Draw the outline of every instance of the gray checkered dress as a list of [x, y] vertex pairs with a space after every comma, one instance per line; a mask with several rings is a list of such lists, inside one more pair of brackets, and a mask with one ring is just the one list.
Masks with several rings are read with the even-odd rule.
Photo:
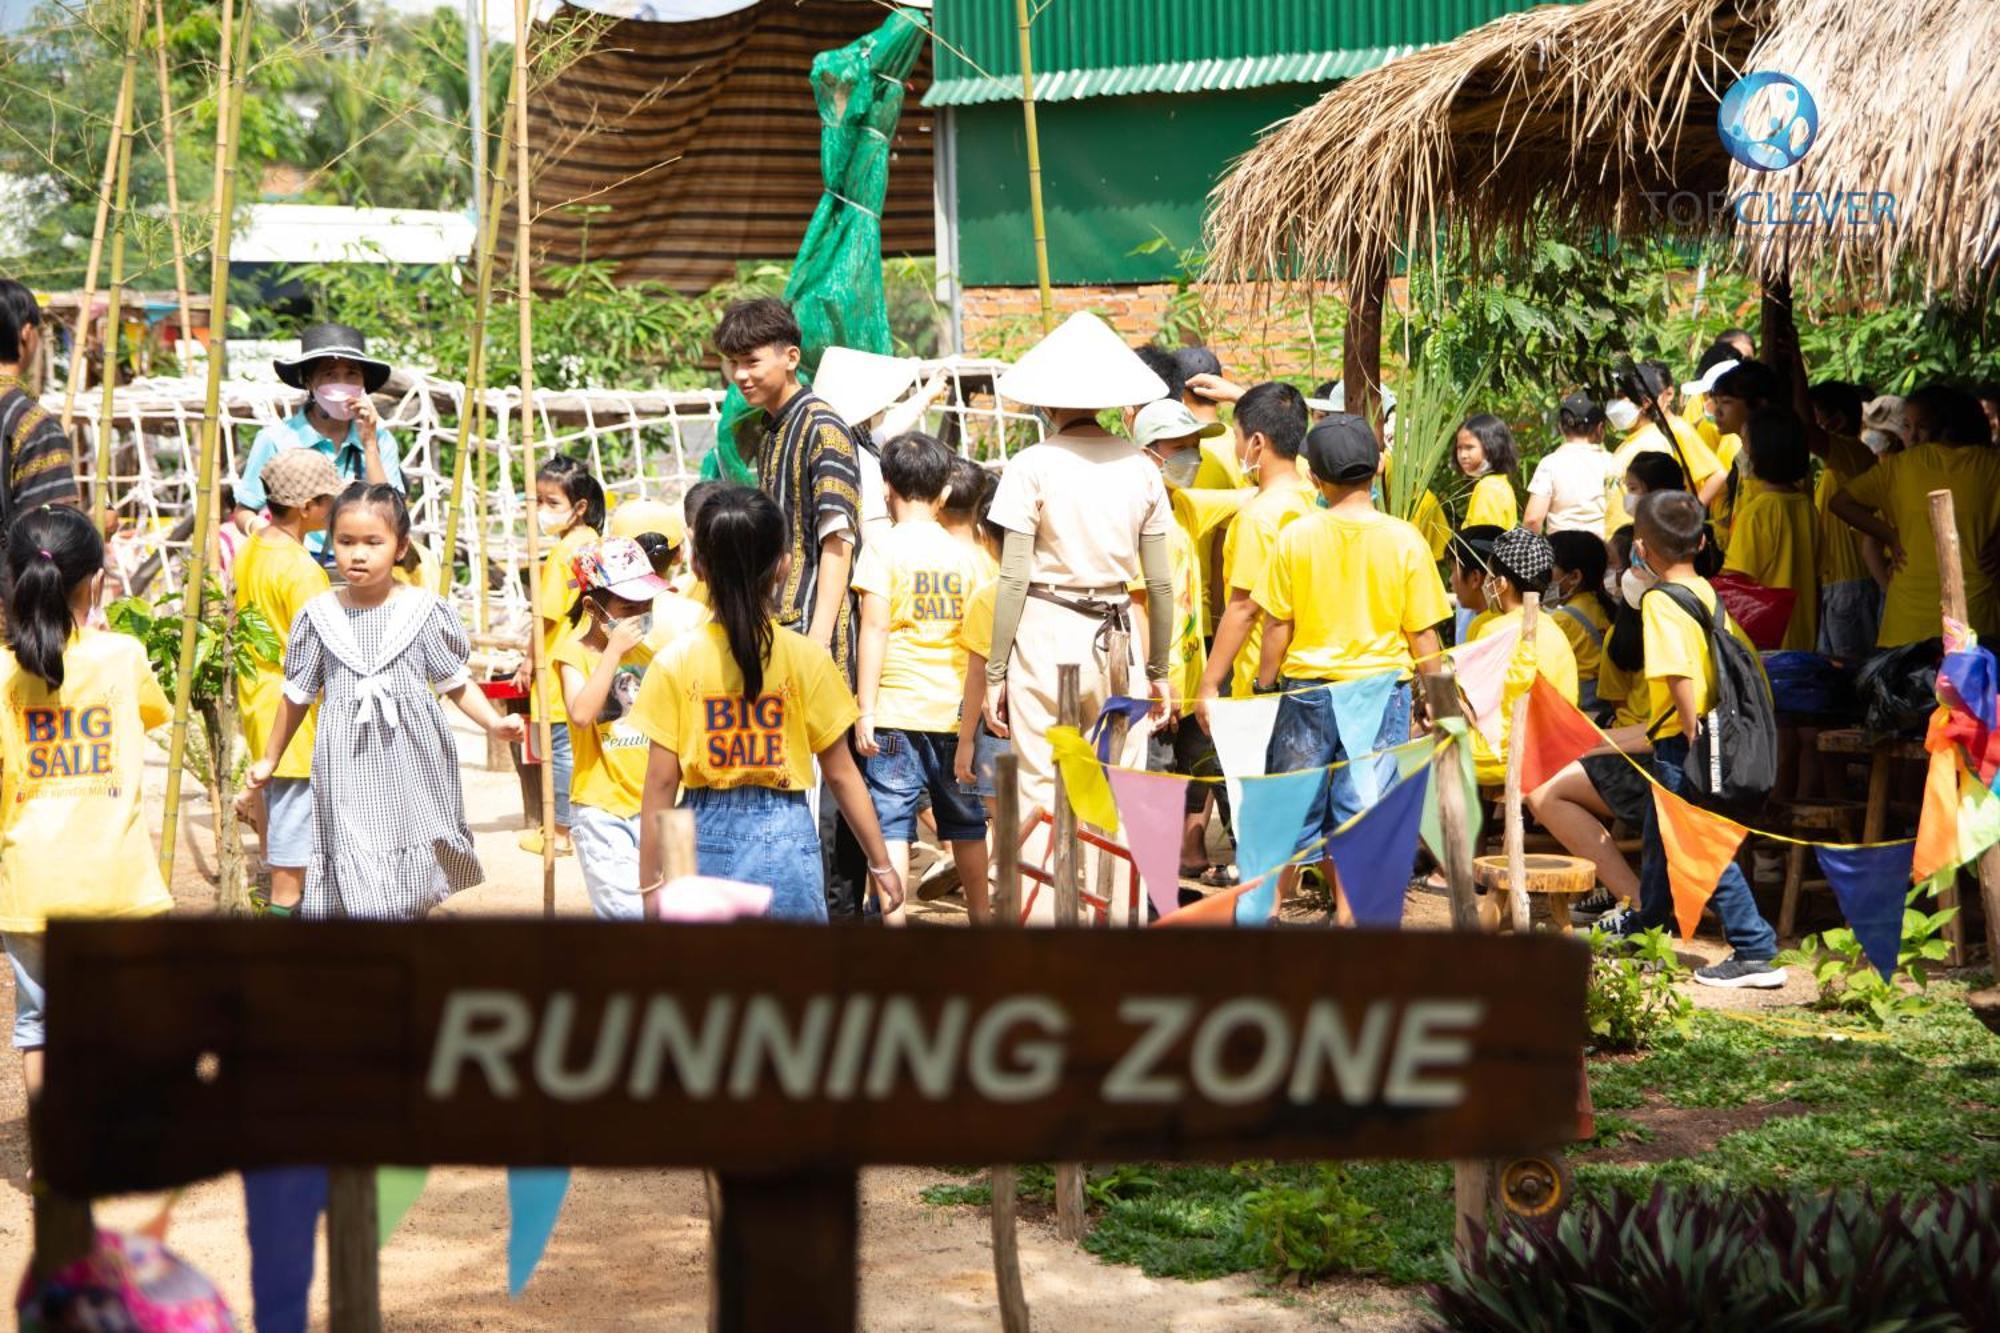
[[404, 586], [377, 608], [345, 608], [332, 590], [314, 599], [294, 623], [284, 661], [286, 695], [299, 703], [321, 698], [311, 777], [316, 818], [301, 910], [305, 918], [419, 919], [452, 893], [483, 881], [465, 815], [456, 745], [436, 693], [466, 683], [469, 642], [453, 610], [432, 593]]

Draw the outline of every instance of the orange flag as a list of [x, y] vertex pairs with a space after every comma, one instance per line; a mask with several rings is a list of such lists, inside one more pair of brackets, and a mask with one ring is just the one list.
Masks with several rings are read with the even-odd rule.
[[1931, 752], [1916, 838], [1912, 869], [1913, 882], [1921, 882], [1958, 863], [1957, 851], [1960, 798], [1959, 773], [1960, 762], [1955, 747], [1948, 745]]
[[1524, 737], [1510, 737], [1509, 744], [1523, 744], [1522, 793], [1533, 793], [1566, 766], [1602, 743], [1604, 738], [1594, 724], [1545, 677], [1537, 673], [1530, 687]]
[[1661, 839], [1668, 864], [1670, 887], [1683, 940], [1691, 939], [1705, 905], [1749, 830], [1745, 826], [1693, 805], [1654, 782], [1652, 789]]
[[[1155, 928], [1167, 927], [1208, 926], [1233, 927], [1236, 923], [1236, 903], [1239, 898], [1262, 883], [1263, 877], [1246, 883], [1221, 890], [1155, 920], [1150, 924]], [[1272, 870], [1271, 875], [1279, 874], [1282, 868]]]

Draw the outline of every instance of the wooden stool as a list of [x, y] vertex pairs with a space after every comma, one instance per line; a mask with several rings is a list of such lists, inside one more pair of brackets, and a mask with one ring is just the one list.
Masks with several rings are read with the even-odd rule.
[[1921, 739], [1893, 737], [1871, 744], [1864, 732], [1856, 729], [1822, 731], [1818, 735], [1818, 749], [1822, 754], [1865, 755], [1871, 757], [1866, 805], [1861, 841], [1869, 843], [1880, 842], [1887, 822], [1892, 762], [1896, 760], [1928, 761], [1928, 754]]
[[[1863, 819], [1865, 807], [1859, 803], [1843, 800], [1803, 799], [1772, 804], [1772, 812], [1781, 818], [1784, 829], [1793, 836], [1810, 840], [1817, 834], [1833, 834], [1832, 841], [1853, 841], [1856, 823]], [[1786, 847], [1786, 865], [1777, 934], [1786, 939], [1793, 937], [1800, 895], [1806, 886], [1805, 869], [1808, 847], [1789, 843]], [[1813, 879], [1811, 887], [1826, 888], [1825, 879]]]
[[[1589, 860], [1564, 855], [1530, 854], [1524, 857], [1525, 891], [1533, 895], [1545, 895], [1550, 899], [1549, 910], [1561, 933], [1571, 933], [1570, 900], [1588, 895], [1596, 885], [1596, 868]], [[1506, 856], [1482, 856], [1474, 861], [1475, 883], [1488, 890], [1488, 898], [1497, 901], [1497, 895], [1506, 893], [1510, 883], [1508, 863]]]

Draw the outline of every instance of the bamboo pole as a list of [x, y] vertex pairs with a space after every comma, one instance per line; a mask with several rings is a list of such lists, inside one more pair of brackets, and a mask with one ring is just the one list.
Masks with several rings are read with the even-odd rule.
[[[237, 145], [234, 89], [236, 32], [233, 0], [223, 0], [220, 41], [214, 190], [215, 218], [211, 256], [211, 341], [200, 443], [195, 513], [188, 574], [182, 597], [182, 620], [162, 827], [160, 861], [163, 877], [171, 885], [199, 622], [207, 570], [207, 547], [204, 535], [213, 520], [212, 506], [221, 428], [221, 385], [224, 368], [217, 331], [227, 326], [228, 269]], [[252, 0], [244, 0], [241, 21], [246, 37], [251, 23]]]
[[[1121, 906], [1118, 869], [1119, 859], [1107, 850], [1100, 850], [1096, 860], [1098, 881], [1097, 890], [1105, 899], [1107, 924], [1135, 928], [1144, 925], [1144, 912], [1140, 904], [1128, 895]], [[1130, 636], [1124, 631], [1115, 631], [1110, 635], [1107, 663], [1107, 682], [1110, 695], [1117, 698], [1127, 695], [1130, 685]], [[1116, 713], [1108, 723], [1112, 764], [1121, 762], [1130, 728], [1129, 719], [1122, 713]], [[1128, 862], [1127, 884], [1129, 889], [1130, 874]]]
[[[154, 24], [156, 31], [156, 69], [160, 100], [162, 148], [170, 225], [171, 247], [183, 344], [194, 336], [186, 263], [185, 245], [180, 227], [181, 209], [178, 187], [176, 147], [174, 137], [174, 114], [167, 49], [168, 32], [164, 12], [164, 0], [154, 0]], [[179, 358], [185, 372], [186, 360], [184, 355]]]
[[[1078, 822], [1058, 767], [1054, 793], [1053, 903], [1056, 926], [1073, 928], [1079, 924], [1080, 843], [1077, 836]], [[1083, 1166], [1076, 1163], [1060, 1163], [1055, 1166], [1055, 1201], [1058, 1234], [1064, 1241], [1081, 1242], [1086, 1224]], [[1080, 726], [1080, 667], [1075, 664], [1058, 665], [1058, 723], [1073, 727]]]
[[[1525, 935], [1530, 930], [1531, 914], [1526, 882], [1522, 778], [1525, 754], [1524, 745], [1528, 696], [1525, 690], [1512, 706], [1507, 756], [1504, 799], [1505, 813], [1505, 850], [1508, 866], [1508, 899], [1512, 930]], [[1541, 596], [1533, 591], [1523, 594], [1523, 623], [1518, 651], [1525, 653], [1531, 662], [1535, 660], [1535, 641]]]
[[1048, 255], [1031, 48], [1031, 17], [1027, 0], [1015, 0], [1015, 4], [1022, 83], [1022, 96], [1029, 189], [1029, 204], [1043, 332], [1047, 335], [1054, 327], [1054, 309]]
[[124, 260], [134, 119], [138, 47], [143, 40], [146, 11], [143, 0], [134, 0], [128, 23], [120, 97], [122, 116], [114, 131], [115, 180], [111, 202], [108, 304], [101, 375], [101, 396], [92, 480], [92, 520], [100, 532], [108, 533], [114, 401], [122, 326]]
[[[516, 278], [519, 327], [521, 450], [524, 484], [530, 487], [530, 504], [525, 508], [526, 556], [531, 570], [540, 564], [539, 528], [532, 515], [532, 488], [535, 471], [535, 423], [530, 252], [532, 221], [527, 110], [528, 73], [527, 48], [530, 32], [529, 0], [515, 0], [516, 28], [512, 93], [516, 165]], [[557, 699], [537, 609], [530, 616], [531, 688], [539, 694], [542, 706], [536, 723], [540, 766], [544, 916], [554, 915], [555, 859], [552, 711]]]

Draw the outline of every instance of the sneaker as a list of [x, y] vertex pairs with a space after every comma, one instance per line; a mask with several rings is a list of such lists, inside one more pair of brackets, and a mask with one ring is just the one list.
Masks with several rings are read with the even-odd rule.
[[1620, 903], [1608, 888], [1600, 885], [1585, 897], [1572, 903], [1569, 909], [1571, 925], [1589, 925], [1596, 923], [1619, 907]]
[[[517, 845], [522, 851], [538, 856], [542, 853], [543, 845], [540, 829], [531, 828], [521, 833], [517, 839]], [[555, 840], [555, 856], [560, 857], [572, 854], [573, 848], [569, 838], [558, 835]]]
[[1700, 984], [1723, 988], [1777, 989], [1782, 987], [1787, 979], [1785, 969], [1773, 966], [1768, 960], [1747, 960], [1738, 955], [1733, 955], [1727, 959], [1697, 970], [1693, 978]]
[[916, 896], [920, 902], [932, 902], [960, 892], [962, 886], [955, 862], [947, 855], [932, 863], [917, 884]]
[[1593, 923], [1610, 937], [1619, 938], [1636, 934], [1643, 930], [1637, 909], [1629, 905], [1615, 908], [1598, 917]]

